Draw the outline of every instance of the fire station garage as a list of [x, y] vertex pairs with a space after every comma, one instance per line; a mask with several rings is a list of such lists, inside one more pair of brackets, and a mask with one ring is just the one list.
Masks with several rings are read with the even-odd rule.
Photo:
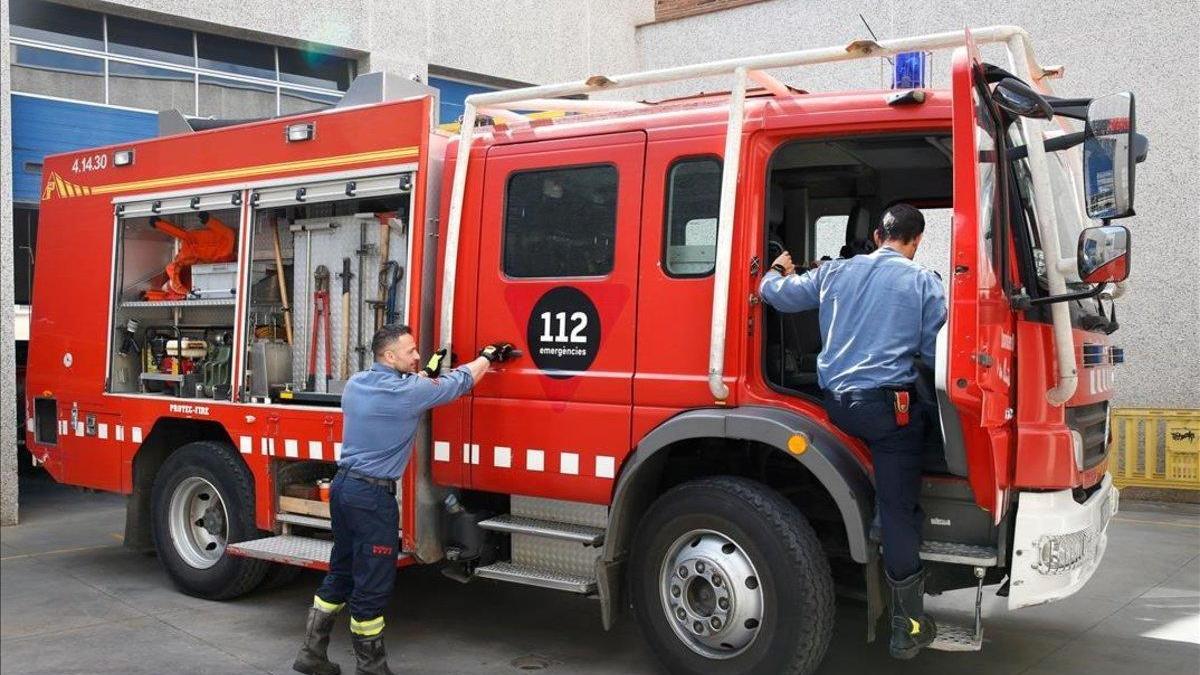
[[[1163, 51], [1200, 35], [1197, 3], [733, 0], [343, 1], [0, 0], [0, 669], [5, 673], [290, 673], [310, 646], [347, 669], [369, 637], [386, 636], [395, 673], [714, 673], [1178, 673], [1200, 669], [1200, 294], [1196, 50]], [[938, 628], [913, 661], [897, 661], [896, 639], [922, 640], [920, 614], [883, 568], [874, 450], [824, 412], [828, 310], [785, 311], [767, 304], [757, 285], [786, 250], [800, 273], [876, 251], [875, 228], [893, 205], [913, 204], [926, 228], [915, 255], [950, 301], [932, 363], [918, 357], [912, 392], [931, 412], [920, 452], [921, 584], [915, 592]], [[330, 491], [343, 451], [343, 393], [354, 374], [373, 369], [376, 328], [412, 323], [412, 339], [433, 378], [470, 361], [489, 340], [513, 343], [468, 396], [420, 418], [407, 471], [387, 488], [399, 510], [396, 586], [380, 618], [313, 597], [335, 553]], [[315, 618], [332, 614], [332, 637], [310, 642]], [[894, 398], [895, 424], [908, 424], [908, 390]]]

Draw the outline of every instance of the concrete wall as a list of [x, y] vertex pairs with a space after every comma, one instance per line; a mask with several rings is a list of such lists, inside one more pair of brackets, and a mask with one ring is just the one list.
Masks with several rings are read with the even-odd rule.
[[122, 0], [102, 2], [71, 0], [71, 4], [192, 28], [293, 46], [311, 43], [330, 46], [363, 59], [362, 72], [385, 69], [404, 75], [426, 73], [427, 65], [432, 64], [503, 78], [538, 83], [575, 78], [595, 72], [626, 72], [636, 65], [635, 25], [653, 20], [653, 0], [510, 0], [506, 2], [475, 0], [447, 3], [430, 0], [308, 0], [304, 3], [215, 0], [199, 3], [189, 0]]
[[[640, 66], [654, 68], [749, 54], [840, 44], [869, 36], [857, 14], [862, 13], [880, 39], [995, 24], [1019, 24], [1031, 32], [1040, 63], [1066, 65], [1066, 77], [1052, 84], [1060, 96], [1091, 96], [1127, 90], [1137, 93], [1137, 127], [1152, 140], [1148, 161], [1138, 167], [1137, 217], [1121, 221], [1133, 231], [1133, 273], [1128, 294], [1117, 302], [1121, 330], [1112, 336], [1125, 349], [1130, 363], [1118, 369], [1119, 406], [1200, 408], [1200, 274], [1195, 263], [1200, 247], [1200, 231], [1195, 220], [1200, 208], [1198, 81], [1200, 54], [1193, 43], [1200, 30], [1200, 6], [1196, 2], [1107, 0], [1074, 1], [992, 0], [986, 2], [897, 0], [774, 0], [710, 14], [641, 26], [636, 33]], [[813, 91], [882, 85], [887, 73], [876, 60], [773, 73], [790, 84]], [[939, 55], [934, 59], [935, 84], [946, 84], [949, 58]], [[697, 90], [697, 84], [656, 88], [654, 95], [672, 95]], [[703, 89], [729, 89], [728, 81], [710, 81]]]
[[[15, 360], [13, 322], [14, 303], [13, 264], [12, 163], [9, 62], [9, 25], [4, 19], [0, 24], [0, 525], [16, 524], [18, 515], [17, 473]], [[8, 0], [0, 0], [0, 16], [8, 17]]]

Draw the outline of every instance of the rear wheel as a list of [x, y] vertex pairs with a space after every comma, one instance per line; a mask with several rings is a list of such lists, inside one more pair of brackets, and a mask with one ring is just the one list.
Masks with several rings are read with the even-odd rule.
[[157, 474], [152, 491], [153, 528], [157, 553], [173, 582], [185, 593], [214, 600], [230, 599], [246, 593], [261, 582], [268, 566], [262, 561], [230, 556], [226, 550], [228, 544], [256, 537], [258, 532], [255, 526], [252, 476], [234, 450], [226, 444], [202, 441], [187, 444], [170, 455]]
[[653, 649], [671, 672], [700, 674], [811, 673], [818, 667], [831, 640], [834, 617], [833, 583], [828, 563], [813, 530], [796, 507], [766, 486], [744, 478], [717, 477], [685, 483], [662, 495], [651, 507], [639, 526], [632, 549], [630, 580], [635, 612]]

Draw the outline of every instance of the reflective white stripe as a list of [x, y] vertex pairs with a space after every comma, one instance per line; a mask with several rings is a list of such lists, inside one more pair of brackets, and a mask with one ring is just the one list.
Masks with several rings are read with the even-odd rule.
[[285, 449], [285, 455], [290, 458], [298, 458], [298, 441], [294, 439], [285, 439], [284, 443]]
[[[615, 456], [599, 455], [594, 458], [594, 477], [606, 479], [615, 479], [616, 467]], [[575, 452], [560, 452], [558, 472], [564, 475], [581, 475], [580, 453]], [[511, 447], [503, 446], [493, 446], [492, 465], [496, 468], [513, 469], [513, 451]], [[525, 454], [525, 463], [524, 470], [541, 472], [546, 470], [545, 461], [545, 451], [538, 449], [526, 449]], [[480, 444], [462, 443], [462, 463], [478, 465], [481, 463]], [[434, 441], [433, 460], [437, 462], [451, 462], [451, 443], [446, 441]], [[340, 444], [335, 444], [335, 455], [340, 459]]]
[[570, 475], [578, 475], [579, 471], [579, 454], [564, 452], [560, 454], [560, 473]]
[[81, 422], [76, 422], [74, 432], [77, 437], [81, 437], [84, 436], [84, 424]]
[[310, 459], [318, 460], [323, 459], [323, 443], [320, 441], [308, 441], [308, 453]]
[[528, 449], [526, 452], [526, 470], [531, 471], [544, 471], [544, 454], [542, 450]]
[[123, 425], [116, 425], [115, 430], [115, 440], [122, 443], [125, 439], [125, 435], [124, 431], [125, 429]]
[[102, 423], [97, 425], [97, 435], [99, 439], [104, 440], [108, 439], [108, 424]]
[[246, 454], [252, 453], [253, 447], [252, 438], [248, 436], [240, 436], [239, 441], [239, 448], [241, 453]]
[[267, 438], [263, 437], [260, 440], [260, 452], [263, 456], [268, 454], [268, 447]]
[[268, 454], [272, 456], [276, 456], [275, 439], [272, 437], [268, 437], [267, 441], [268, 443]]
[[58, 431], [59, 435], [66, 435], [68, 431], [68, 424], [66, 420], [59, 420]]
[[139, 427], [131, 427], [131, 434], [132, 442], [140, 444], [143, 440], [142, 429]]
[[342, 443], [338, 442], [334, 442], [334, 461], [340, 460], [342, 449]]
[[26, 418], [26, 430], [29, 432], [33, 432], [35, 428], [34, 422], [33, 418]]
[[610, 456], [597, 456], [595, 459], [595, 475], [599, 478], [606, 478], [611, 479], [615, 477], [615, 458]]
[[494, 446], [493, 460], [494, 466], [498, 468], [511, 468], [511, 448], [502, 446]]

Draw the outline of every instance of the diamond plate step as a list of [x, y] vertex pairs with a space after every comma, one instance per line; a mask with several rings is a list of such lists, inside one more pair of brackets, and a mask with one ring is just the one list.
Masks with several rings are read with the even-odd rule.
[[327, 519], [292, 513], [281, 512], [276, 515], [276, 520], [285, 523], [318, 529], [331, 530], [331, 521]]
[[937, 635], [928, 648], [936, 651], [961, 652], [981, 651], [983, 642], [981, 627], [978, 635], [969, 627], [951, 624], [944, 625], [939, 623], [937, 627]]
[[511, 533], [517, 533], [562, 540], [577, 542], [587, 546], [599, 546], [604, 542], [605, 530], [602, 528], [544, 520], [508, 514], [504, 514], [480, 522], [479, 527], [488, 530]]
[[924, 560], [981, 567], [991, 567], [996, 565], [998, 560], [997, 548], [984, 546], [948, 542], [930, 541], [922, 542], [920, 553], [920, 558]]
[[506, 562], [499, 562], [488, 566], [476, 568], [474, 572], [475, 576], [552, 589], [584, 594], [595, 592], [596, 584], [594, 579]]
[[[319, 569], [327, 569], [334, 542], [323, 539], [286, 534], [231, 544], [226, 549], [230, 555], [267, 560], [280, 563]], [[410, 557], [404, 553], [399, 553], [397, 559], [398, 564]]]
[[231, 544], [226, 549], [231, 555], [268, 560], [273, 562], [319, 569], [327, 569], [333, 545], [332, 541], [293, 535], [281, 535]]

